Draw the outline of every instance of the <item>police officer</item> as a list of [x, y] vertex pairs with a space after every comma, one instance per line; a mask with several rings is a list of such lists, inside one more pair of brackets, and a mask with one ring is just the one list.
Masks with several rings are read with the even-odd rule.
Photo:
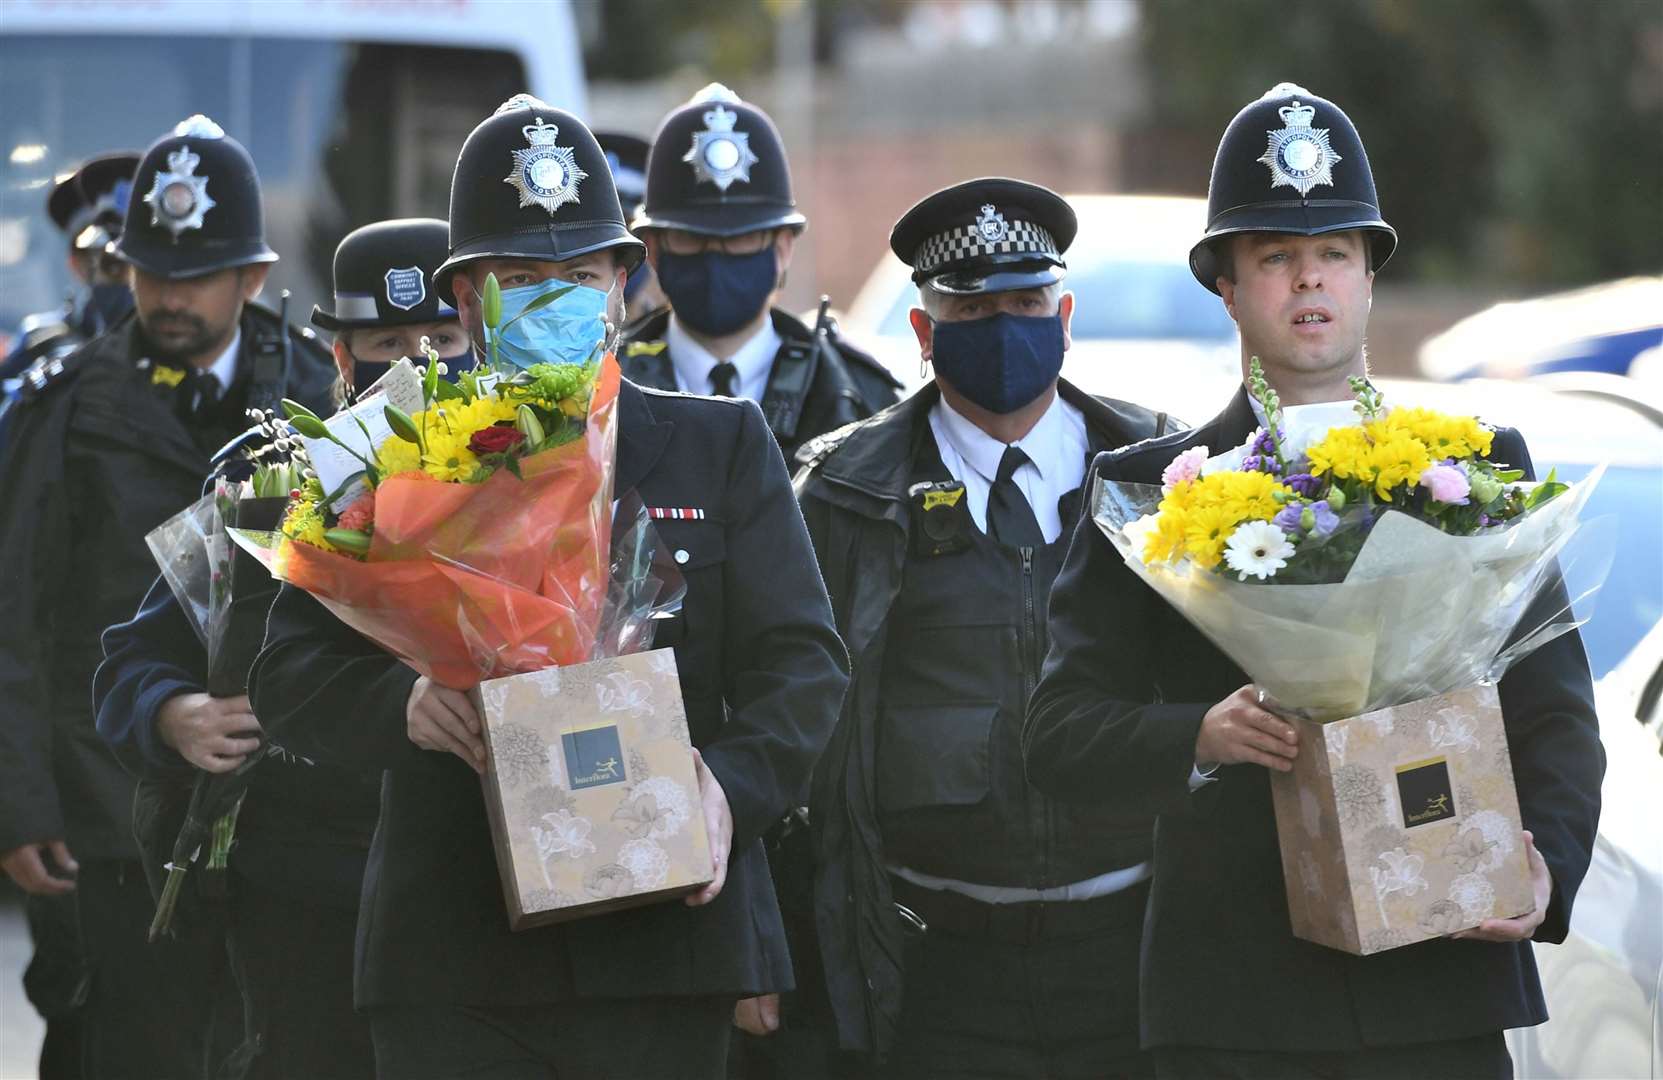
[[[1547, 1018], [1531, 942], [1563, 941], [1596, 838], [1603, 756], [1587, 660], [1576, 632], [1561, 636], [1515, 664], [1498, 685], [1525, 833], [1513, 840], [1529, 854], [1535, 910], [1518, 918], [1495, 918], [1455, 935], [1359, 957], [1297, 939], [1292, 935], [1268, 775], [1309, 750], [1286, 723], [1267, 712], [1243, 672], [1134, 574], [1092, 521], [1081, 521], [1051, 599], [1052, 650], [1031, 703], [1025, 739], [1030, 780], [1049, 794], [1102, 810], [1159, 814], [1155, 878], [1143, 952], [1143, 1032], [1162, 1077], [1511, 1077], [1503, 1031]], [[1366, 377], [1365, 339], [1375, 273], [1392, 254], [1398, 237], [1382, 217], [1363, 140], [1339, 105], [1286, 82], [1240, 109], [1219, 142], [1209, 190], [1207, 230], [1190, 252], [1197, 280], [1218, 294], [1240, 329], [1243, 372], [1256, 356], [1290, 418], [1300, 408], [1350, 413], [1350, 378]], [[1262, 422], [1243, 387], [1214, 419], [1190, 431], [1098, 458], [1092, 472], [1108, 481], [1156, 484], [1177, 455], [1195, 446], [1226, 448], [1243, 444]], [[1531, 459], [1517, 430], [1497, 428], [1491, 457], [1529, 472]], [[1519, 621], [1531, 627], [1566, 602], [1561, 590]]]
[[[278, 748], [268, 749], [252, 771], [236, 822], [236, 844], [229, 862], [229, 939], [244, 1002], [244, 1038], [238, 1061], [245, 1078], [368, 1077], [375, 1071], [368, 1022], [352, 1009], [352, 955], [364, 865], [378, 814], [380, 777], [315, 763]], [[163, 781], [234, 771], [256, 747], [257, 722], [246, 711], [209, 698], [208, 658], [171, 589], [158, 578], [134, 619], [106, 630], [93, 692], [99, 733], [134, 774]], [[369, 224], [345, 236], [335, 252], [333, 310], [314, 307], [311, 322], [335, 335], [334, 352], [345, 386], [369, 387], [400, 357], [419, 357], [422, 338], [456, 371], [473, 363], [456, 312], [428, 282], [448, 254], [448, 226], [437, 219], [402, 219]], [[237, 565], [231, 635], [252, 633], [257, 646], [276, 585], [257, 563]], [[251, 570], [262, 588], [245, 591], [243, 575]], [[236, 457], [221, 467], [235, 477], [241, 457]]]
[[[646, 185], [646, 169], [651, 147], [648, 141], [632, 134], [612, 131], [596, 131], [595, 135], [610, 166], [626, 221], [633, 220], [640, 212], [645, 201]], [[665, 307], [667, 302], [649, 265], [644, 262], [630, 272], [625, 291], [626, 310], [635, 318], [640, 319]]]
[[[311, 759], [384, 774], [381, 820], [366, 872], [356, 984], [357, 1005], [369, 1013], [379, 1076], [407, 1080], [435, 1077], [721, 1077], [735, 999], [785, 989], [792, 975], [759, 835], [793, 800], [831, 729], [846, 681], [846, 663], [781, 458], [755, 404], [644, 390], [625, 380], [618, 394], [615, 491], [638, 493], [687, 581], [683, 609], [654, 642], [675, 648], [715, 861], [713, 884], [689, 898], [513, 933], [509, 929], [478, 773], [484, 756], [478, 719], [466, 695], [421, 676], [335, 619], [314, 598], [285, 584], [272, 607], [266, 643], [249, 676], [253, 708], [279, 743]], [[450, 210], [451, 252], [433, 282], [480, 343], [482, 291], [494, 274], [517, 341], [542, 360], [586, 359], [594, 343], [565, 332], [574, 322], [595, 327], [599, 311], [617, 324], [625, 279], [643, 251], [627, 230], [603, 153], [579, 118], [522, 94], [472, 131], [456, 164]]]
[[893, 1076], [1106, 1076], [1138, 1073], [1137, 956], [1151, 845], [1148, 830], [1126, 830], [1104, 815], [1058, 804], [1025, 784], [1019, 737], [1025, 705], [1047, 647], [1046, 602], [1082, 499], [1082, 480], [1092, 453], [1157, 435], [1170, 421], [1134, 404], [1088, 396], [1059, 378], [1075, 302], [1062, 286], [1077, 217], [1063, 198], [1040, 186], [1013, 179], [977, 179], [937, 191], [908, 210], [890, 233], [891, 250], [913, 268], [920, 299], [910, 318], [934, 382], [872, 419], [810, 443], [796, 485], [854, 671], [838, 731], [816, 771], [810, 811], [816, 838], [817, 912], [829, 988], [843, 1046], [890, 1062]]
[[796, 209], [783, 142], [767, 114], [714, 83], [665, 118], [655, 136], [647, 165], [645, 205], [631, 225], [647, 244], [648, 260], [670, 307], [630, 326], [620, 357], [625, 375], [642, 385], [693, 393], [743, 397], [759, 402], [788, 461], [807, 439], [871, 415], [896, 400], [898, 384], [873, 358], [838, 339], [829, 318], [813, 329], [771, 304], [788, 271], [796, 239], [808, 220]]
[[13, 350], [0, 363], [0, 384], [14, 390], [16, 380], [29, 365], [46, 355], [62, 356], [114, 325], [132, 306], [123, 265], [106, 250], [119, 235], [139, 154], [123, 150], [93, 157], [53, 187], [47, 201], [47, 214], [68, 240], [67, 263], [75, 281], [86, 290], [61, 308], [27, 316], [20, 325]]
[[95, 732], [88, 701], [102, 629], [129, 617], [157, 573], [144, 534], [197, 497], [213, 450], [243, 428], [247, 407], [274, 407], [286, 396], [325, 410], [336, 370], [325, 349], [252, 302], [275, 255], [264, 242], [258, 179], [247, 151], [211, 121], [198, 115], [152, 145], [139, 165], [118, 252], [130, 267], [137, 312], [75, 353], [31, 367], [0, 460], [0, 504], [9, 508], [0, 526], [0, 698], [8, 703], [0, 724], [0, 868], [33, 895], [75, 893], [91, 977], [82, 1019], [86, 1072], [101, 1077], [196, 1076], [205, 1055], [204, 1021], [221, 988], [214, 981], [225, 952], [219, 942], [144, 943], [153, 905], [130, 827], [134, 783]]
[[356, 393], [370, 388], [399, 358], [410, 357], [418, 365], [426, 363], [420, 346], [424, 337], [452, 374], [473, 366], [470, 344], [453, 307], [430, 285], [430, 277], [447, 256], [449, 229], [443, 220], [423, 218], [389, 220], [366, 225], [348, 234], [338, 246], [334, 261], [334, 311], [313, 307], [311, 323], [334, 335], [333, 349], [339, 367]]

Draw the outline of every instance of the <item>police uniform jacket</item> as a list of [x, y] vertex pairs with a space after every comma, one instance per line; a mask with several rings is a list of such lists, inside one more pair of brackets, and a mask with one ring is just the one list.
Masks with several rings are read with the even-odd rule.
[[[278, 747], [248, 773], [248, 788], [238, 815], [231, 869], [263, 888], [341, 910], [356, 911], [367, 854], [379, 810], [379, 776], [316, 764]], [[96, 672], [93, 696], [99, 733], [129, 771], [140, 778], [189, 783], [201, 773], [161, 740], [158, 723], [161, 707], [177, 695], [207, 692], [208, 655], [171, 588], [159, 577], [131, 620], [110, 627], [103, 636], [104, 661]], [[266, 576], [260, 586], [237, 598], [232, 607], [233, 632], [253, 632], [260, 641], [277, 583]]]
[[[1546, 1013], [1530, 943], [1504, 944], [1445, 938], [1358, 957], [1292, 937], [1267, 772], [1258, 765], [1221, 766], [1217, 781], [1190, 792], [1198, 728], [1207, 709], [1248, 682], [1247, 676], [1135, 576], [1089, 517], [1081, 519], [1051, 602], [1052, 649], [1030, 704], [1025, 740], [1030, 783], [1066, 799], [1115, 801], [1130, 811], [1158, 813], [1153, 887], [1143, 946], [1141, 997], [1145, 1046], [1182, 1045], [1257, 1051], [1348, 1051], [1370, 1046], [1460, 1039], [1540, 1023]], [[1501, 703], [1524, 827], [1532, 832], [1554, 880], [1553, 897], [1536, 940], [1563, 941], [1596, 834], [1603, 760], [1587, 662], [1579, 636], [1571, 632], [1514, 665], [1500, 683]], [[1237, 447], [1258, 426], [1244, 390], [1221, 415], [1200, 428], [1096, 458], [1094, 472], [1105, 479], [1159, 485], [1162, 469], [1186, 447]], [[1497, 430], [1491, 458], [1531, 472], [1530, 455], [1516, 430]], [[1529, 626], [1564, 600], [1562, 590], [1523, 620]]]
[[[816, 858], [815, 909], [828, 985], [842, 1047], [880, 1056], [887, 1051], [902, 1002], [902, 925], [893, 908], [878, 819], [875, 753], [888, 620], [902, 588], [912, 526], [907, 493], [922, 440], [932, 440], [928, 418], [940, 394], [932, 384], [869, 420], [815, 440], [803, 448], [795, 484], [832, 601], [837, 624], [852, 657], [853, 676], [834, 735], [814, 773], [810, 803]], [[1122, 401], [1089, 397], [1063, 380], [1058, 393], [1084, 415], [1094, 446], [1122, 446], [1151, 436], [1172, 423], [1165, 416]]]
[[[788, 463], [794, 460], [798, 449], [812, 438], [875, 414], [896, 401], [900, 384], [874, 358], [838, 337], [831, 327], [822, 341], [809, 327], [785, 311], [771, 309], [773, 324], [783, 343], [771, 369], [761, 407]], [[667, 308], [648, 314], [625, 330], [619, 353], [623, 375], [640, 385], [665, 390], [677, 390], [676, 377], [665, 338], [670, 312]], [[688, 392], [705, 393], [706, 387], [688, 387]]]
[[847, 661], [780, 456], [754, 403], [642, 390], [625, 380], [620, 391], [615, 491], [636, 490], [646, 506], [704, 510], [702, 517], [657, 521], [660, 540], [676, 557], [688, 585], [682, 612], [656, 635], [657, 646], [674, 646], [692, 738], [724, 790], [734, 818], [733, 848], [725, 887], [713, 902], [695, 909], [678, 900], [516, 933], [510, 932], [479, 778], [456, 756], [417, 748], [407, 736], [406, 705], [417, 673], [333, 618], [312, 597], [285, 584], [273, 605], [265, 647], [251, 671], [250, 693], [256, 713], [280, 744], [317, 761], [385, 770], [380, 823], [371, 850], [361, 911], [355, 992], [359, 1007], [442, 1003], [513, 1007], [589, 996], [750, 995], [790, 988], [791, 968], [760, 836], [791, 804], [832, 728], [847, 679]]
[[[25, 397], [15, 405], [0, 465], [0, 672], [0, 851], [63, 837], [77, 858], [137, 858], [130, 822], [134, 782], [94, 730], [90, 692], [104, 628], [129, 618], [158, 573], [144, 535], [198, 497], [213, 449], [247, 423], [240, 414], [243, 402], [292, 397], [326, 413], [336, 370], [331, 356], [308, 334], [285, 328], [270, 310], [248, 303], [244, 308], [237, 382], [222, 403], [224, 415], [204, 429], [187, 423], [178, 407], [179, 390], [155, 379], [136, 317], [131, 316], [36, 379], [26, 379]], [[288, 371], [283, 372], [283, 332], [289, 334]]]

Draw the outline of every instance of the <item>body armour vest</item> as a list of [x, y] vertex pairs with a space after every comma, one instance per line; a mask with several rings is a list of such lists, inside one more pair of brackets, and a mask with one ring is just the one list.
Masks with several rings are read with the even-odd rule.
[[[1046, 624], [1049, 596], [1072, 534], [1072, 515], [1064, 513], [1064, 529], [1057, 542], [1029, 549], [1001, 545], [975, 526], [966, 507], [958, 516], [957, 537], [929, 547], [954, 549], [931, 555], [915, 542], [907, 554], [902, 585], [890, 613], [881, 683], [876, 755], [876, 798], [886, 862], [923, 873], [986, 885], [1044, 888], [1073, 883], [1149, 860], [1152, 850], [1150, 829], [1128, 830], [1093, 805], [1055, 802], [1027, 784], [1020, 740], [1024, 711], [1049, 646]], [[919, 443], [913, 483], [952, 480], [927, 432]]]

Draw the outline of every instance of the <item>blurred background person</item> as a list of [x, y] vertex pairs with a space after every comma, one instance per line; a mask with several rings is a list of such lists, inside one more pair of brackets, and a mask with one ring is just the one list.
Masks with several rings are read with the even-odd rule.
[[[646, 194], [646, 170], [651, 144], [639, 136], [617, 131], [596, 131], [595, 135], [611, 169], [626, 222], [631, 221], [640, 213]], [[644, 262], [630, 273], [625, 289], [626, 308], [631, 318], [639, 319], [666, 306], [667, 301], [649, 265]]]

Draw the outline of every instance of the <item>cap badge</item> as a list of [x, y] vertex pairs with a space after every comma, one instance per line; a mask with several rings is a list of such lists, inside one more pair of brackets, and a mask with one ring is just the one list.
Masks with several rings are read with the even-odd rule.
[[985, 243], [994, 244], [1006, 240], [1009, 234], [1009, 226], [1004, 216], [996, 211], [993, 204], [982, 204], [976, 224], [979, 235]]
[[225, 138], [225, 133], [222, 127], [204, 114], [197, 113], [176, 125], [173, 134], [177, 136], [191, 137], [203, 140], [216, 140]]
[[193, 175], [201, 159], [184, 144], [167, 156], [168, 170], [156, 172], [152, 188], [143, 201], [152, 208], [152, 225], [166, 227], [176, 240], [184, 231], [203, 228], [205, 213], [217, 204], [207, 192], [208, 177]]
[[1272, 187], [1287, 186], [1294, 188], [1303, 197], [1316, 185], [1333, 186], [1332, 166], [1342, 158], [1331, 148], [1328, 129], [1312, 128], [1315, 109], [1296, 100], [1291, 105], [1280, 108], [1278, 112], [1285, 125], [1282, 129], [1267, 132], [1269, 138], [1266, 152], [1257, 161], [1268, 166], [1272, 175]]
[[504, 180], [519, 192], [519, 208], [540, 204], [552, 216], [562, 205], [579, 201], [579, 183], [589, 175], [576, 164], [573, 148], [556, 146], [557, 126], [546, 124], [539, 116], [535, 124], [521, 127], [530, 148], [511, 150], [515, 168]]
[[702, 114], [706, 129], [693, 133], [691, 147], [681, 160], [691, 164], [697, 181], [711, 183], [724, 193], [735, 180], [750, 182], [749, 168], [760, 160], [749, 148], [747, 133], [734, 130], [738, 114], [717, 104], [713, 109]]
[[425, 276], [420, 268], [415, 266], [407, 268], [396, 268], [387, 270], [385, 276], [386, 294], [389, 305], [408, 312], [420, 305], [426, 299]]

